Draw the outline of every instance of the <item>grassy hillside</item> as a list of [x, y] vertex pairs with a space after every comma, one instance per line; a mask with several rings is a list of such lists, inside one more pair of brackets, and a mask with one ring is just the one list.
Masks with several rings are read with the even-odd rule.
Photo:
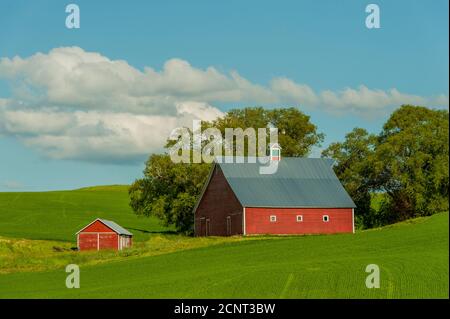
[[[214, 298], [230, 297], [241, 298], [249, 297], [268, 298], [448, 298], [449, 280], [449, 253], [448, 212], [425, 218], [421, 218], [383, 228], [344, 235], [263, 238], [259, 240], [247, 239], [241, 241], [147, 257], [127, 259], [127, 257], [105, 264], [81, 266], [81, 289], [65, 289], [66, 273], [61, 269], [51, 271], [0, 275], [0, 297], [57, 298]], [[381, 270], [381, 289], [369, 289], [365, 287], [365, 267], [369, 264], [378, 264]]]
[[143, 240], [148, 238], [149, 232], [160, 232], [168, 229], [161, 226], [155, 218], [138, 218], [132, 211], [128, 204], [127, 186], [119, 186], [104, 186], [85, 188], [72, 191], [37, 192], [21, 192], [0, 193], [0, 236], [34, 239], [58, 240], [75, 242], [76, 238], [74, 234], [89, 222], [98, 217], [113, 220], [131, 231], [135, 236], [135, 240]]

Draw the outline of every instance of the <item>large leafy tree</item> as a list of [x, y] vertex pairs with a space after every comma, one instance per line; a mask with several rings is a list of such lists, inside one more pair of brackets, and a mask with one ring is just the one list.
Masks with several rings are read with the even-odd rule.
[[209, 164], [173, 163], [167, 154], [154, 154], [148, 159], [144, 172], [144, 177], [135, 181], [131, 186], [129, 190], [130, 200], [130, 205], [136, 214], [146, 216], [157, 216], [166, 226], [175, 225], [178, 231], [188, 234], [193, 232], [193, 218], [192, 211], [209, 171]]
[[392, 222], [418, 216], [428, 215], [448, 209], [449, 173], [449, 115], [447, 110], [435, 110], [418, 106], [404, 105], [393, 113], [383, 127], [376, 150], [373, 180], [378, 189], [385, 192], [387, 196], [383, 206], [383, 211], [386, 222]]
[[369, 133], [364, 129], [360, 128], [356, 128], [347, 134], [343, 142], [333, 143], [326, 149], [322, 152], [322, 156], [332, 158], [336, 160], [336, 164], [334, 168], [337, 175], [356, 205], [355, 214], [355, 223], [357, 227], [366, 228], [375, 226], [377, 222], [374, 215], [375, 213], [371, 207], [371, 190], [374, 182], [370, 179], [373, 175], [373, 160], [377, 139], [375, 135]]
[[278, 128], [278, 141], [282, 148], [282, 155], [288, 157], [297, 157], [306, 156], [311, 150], [312, 146], [318, 146], [323, 141], [324, 135], [317, 132], [317, 127], [310, 121], [310, 117], [296, 108], [287, 108], [265, 109], [261, 107], [250, 107], [242, 109], [234, 109], [229, 111], [225, 116], [210, 123], [206, 126], [218, 128], [224, 136], [226, 128], [242, 128], [244, 131], [247, 127], [256, 129], [270, 126]]
[[[429, 215], [438, 212], [448, 210], [449, 180], [449, 151], [448, 142], [449, 124], [448, 111], [442, 110], [435, 110], [418, 106], [404, 105], [392, 113], [384, 125], [381, 133], [376, 136], [368, 134], [365, 130], [357, 128], [347, 135], [344, 142], [331, 144], [321, 155], [336, 159], [338, 164], [335, 168], [336, 173], [357, 205], [356, 214], [357, 222], [364, 227], [371, 227], [403, 220], [413, 217]], [[375, 193], [383, 194], [379, 211], [375, 212], [370, 205], [371, 194]]]

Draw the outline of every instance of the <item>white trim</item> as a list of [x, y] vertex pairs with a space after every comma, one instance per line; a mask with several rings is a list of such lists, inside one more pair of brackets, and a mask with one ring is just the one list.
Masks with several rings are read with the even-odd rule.
[[97, 249], [99, 252], [100, 240], [100, 235], [99, 237], [100, 233], [97, 233]]
[[[329, 215], [322, 215], [322, 218], [323, 222], [329, 222], [330, 220], [330, 219]], [[325, 220], [326, 217], [327, 220]]]
[[[84, 227], [75, 234], [77, 234], [81, 232], [85, 229], [89, 227], [89, 226], [93, 224], [97, 221], [98, 221], [108, 228], [112, 230], [114, 232], [112, 233], [117, 233], [118, 235], [118, 232], [113, 229], [109, 226], [104, 223], [100, 218], [96, 218], [96, 219]], [[86, 232], [84, 233], [88, 233], [90, 232]]]
[[277, 222], [277, 216], [275, 215], [270, 215], [269, 220], [271, 222]]
[[269, 149], [273, 147], [274, 148], [282, 149], [279, 143], [271, 143], [267, 146], [269, 146]]
[[243, 207], [243, 235], [246, 235], [246, 207]]
[[[303, 222], [303, 215], [296, 215], [296, 222]], [[300, 216], [300, 221], [299, 219]]]
[[99, 233], [106, 234], [118, 234], [115, 232], [82, 232], [78, 234], [77, 235], [77, 236], [81, 234], [95, 234]]
[[96, 219], [84, 227], [75, 234], [77, 234], [81, 232], [88, 227], [97, 221], [97, 220], [101, 222], [100, 219], [101, 218], [96, 218]]
[[[214, 172], [216, 168], [217, 164], [214, 162], [209, 172], [206, 180], [204, 185], [203, 186], [199, 197], [193, 209], [194, 215], [198, 207], [199, 206], [205, 192], [212, 178]], [[195, 232], [195, 229], [194, 230]]]
[[355, 229], [354, 216], [354, 208], [352, 208], [352, 232], [355, 233]]

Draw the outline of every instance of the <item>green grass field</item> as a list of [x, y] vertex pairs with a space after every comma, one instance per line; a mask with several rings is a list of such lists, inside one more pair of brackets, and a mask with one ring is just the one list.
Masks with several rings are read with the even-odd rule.
[[131, 231], [138, 242], [149, 238], [149, 233], [166, 231], [168, 229], [161, 226], [156, 218], [139, 218], [132, 211], [128, 204], [129, 200], [127, 190], [128, 186], [104, 186], [85, 188], [79, 190], [46, 192], [21, 192], [0, 193], [0, 236], [33, 239], [58, 240], [76, 242], [76, 232], [97, 217], [113, 220]]
[[[244, 298], [248, 297], [255, 298], [449, 298], [449, 228], [448, 213], [440, 213], [431, 217], [415, 219], [410, 221], [378, 229], [363, 231], [353, 234], [320, 236], [247, 238], [199, 248], [170, 251], [158, 255], [137, 257], [124, 255], [107, 263], [81, 266], [81, 289], [67, 289], [65, 285], [66, 274], [63, 268], [40, 272], [19, 272], [0, 275], [0, 298]], [[378, 264], [381, 270], [381, 289], [368, 289], [365, 285], [365, 267], [369, 264]]]

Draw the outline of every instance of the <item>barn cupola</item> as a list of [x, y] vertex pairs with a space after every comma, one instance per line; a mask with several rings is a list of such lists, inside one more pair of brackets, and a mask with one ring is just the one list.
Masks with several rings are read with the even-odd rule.
[[280, 161], [281, 159], [281, 148], [279, 144], [277, 143], [272, 143], [274, 144], [269, 144], [269, 148], [270, 160], [273, 161]]

